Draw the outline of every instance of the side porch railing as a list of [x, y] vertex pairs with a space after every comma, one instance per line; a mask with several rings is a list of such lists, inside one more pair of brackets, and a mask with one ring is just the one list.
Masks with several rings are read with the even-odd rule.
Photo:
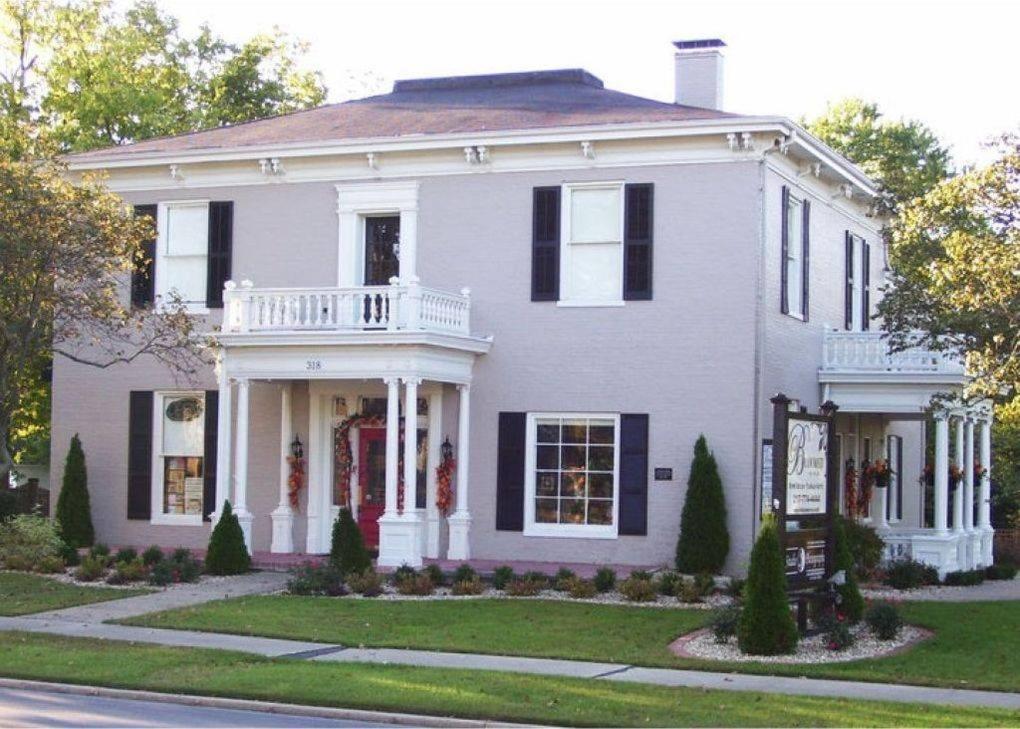
[[240, 286], [228, 281], [224, 292], [224, 315], [223, 331], [231, 333], [309, 331], [390, 331], [428, 331], [466, 335], [470, 334], [470, 291], [465, 288], [458, 294], [422, 286], [413, 280], [407, 284], [392, 283], [388, 286], [365, 286], [338, 288], [256, 288], [249, 282], [243, 282]]
[[824, 345], [823, 370], [833, 371], [964, 374], [964, 363], [953, 354], [920, 348], [912, 348], [895, 352], [891, 351], [887, 339], [882, 332], [853, 332], [830, 330], [825, 333]]

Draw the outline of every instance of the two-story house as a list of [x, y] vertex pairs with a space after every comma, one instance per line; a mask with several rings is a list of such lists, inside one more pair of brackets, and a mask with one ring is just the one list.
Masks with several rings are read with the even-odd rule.
[[[349, 504], [383, 567], [428, 559], [660, 564], [672, 561], [694, 441], [705, 433], [724, 480], [732, 545], [728, 570], [744, 570], [763, 507], [763, 446], [771, 434], [771, 396], [779, 390], [814, 412], [825, 399], [835, 401], [844, 481], [865, 461], [888, 458], [896, 474], [862, 511], [890, 543], [890, 554], [912, 554], [947, 570], [991, 561], [987, 479], [969, 468], [950, 515], [949, 430], [954, 430], [957, 464], [989, 463], [989, 410], [937, 411], [934, 485], [923, 484], [925, 422], [933, 394], [962, 387], [965, 375], [957, 363], [928, 352], [889, 353], [872, 320], [887, 266], [878, 218], [872, 214], [875, 186], [861, 171], [787, 118], [721, 112], [721, 41], [676, 43], [676, 104], [615, 92], [584, 70], [566, 70], [397, 81], [391, 93], [258, 121], [73, 155], [71, 173], [104, 170], [112, 189], [157, 223], [150, 264], [132, 277], [132, 305], [150, 306], [175, 289], [216, 335], [216, 363], [195, 383], [180, 383], [152, 360], [100, 371], [57, 358], [53, 379], [54, 476], [60, 478], [63, 444], [78, 431], [88, 454], [93, 515], [99, 537], [111, 543], [203, 546], [224, 500], [231, 500], [253, 552], [321, 554], [329, 550], [331, 525], [340, 507]], [[453, 502], [441, 509], [436, 467], [447, 458], [455, 460]]]

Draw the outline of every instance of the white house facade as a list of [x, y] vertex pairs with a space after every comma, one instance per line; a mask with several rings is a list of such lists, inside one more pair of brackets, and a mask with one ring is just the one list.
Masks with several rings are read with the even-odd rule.
[[[93, 511], [99, 537], [112, 544], [204, 546], [225, 501], [230, 500], [254, 553], [328, 553], [332, 525], [341, 507], [350, 506], [382, 566], [417, 565], [428, 559], [663, 564], [672, 560], [694, 441], [704, 433], [724, 480], [732, 545], [728, 571], [743, 571], [762, 512], [762, 443], [771, 436], [771, 396], [780, 390], [809, 410], [834, 401], [844, 479], [864, 462], [889, 461], [895, 477], [856, 512], [884, 536], [891, 556], [909, 555], [948, 571], [991, 563], [988, 486], [990, 410], [986, 405], [936, 406], [961, 393], [968, 379], [958, 363], [931, 352], [889, 352], [873, 318], [886, 266], [879, 219], [871, 212], [877, 191], [864, 174], [788, 119], [720, 112], [721, 42], [677, 43], [677, 102], [663, 103], [614, 92], [583, 70], [398, 81], [392, 93], [256, 122], [74, 155], [70, 172], [105, 171], [110, 188], [157, 223], [148, 266], [136, 271], [129, 290], [134, 306], [149, 306], [176, 290], [213, 335], [215, 362], [196, 382], [180, 383], [154, 361], [97, 370], [58, 359], [54, 365], [53, 478], [62, 470], [61, 443], [80, 432], [89, 461]], [[934, 413], [934, 461], [925, 460], [926, 424]]]

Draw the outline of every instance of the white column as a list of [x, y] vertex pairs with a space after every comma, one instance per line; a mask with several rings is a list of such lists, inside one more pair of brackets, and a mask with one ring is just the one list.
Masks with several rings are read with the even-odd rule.
[[233, 510], [237, 517], [243, 532], [246, 546], [251, 554], [252, 550], [252, 515], [247, 508], [247, 486], [249, 427], [249, 397], [250, 383], [247, 378], [238, 379], [238, 410], [237, 419], [236, 466], [235, 473]]
[[964, 426], [964, 519], [963, 523], [965, 531], [974, 532], [974, 469], [975, 465], [974, 458], [974, 423], [973, 416], [968, 414]]
[[332, 528], [329, 523], [330, 510], [324, 506], [329, 489], [320, 468], [321, 454], [332, 452], [323, 441], [322, 433], [323, 419], [322, 395], [318, 393], [310, 381], [306, 451], [308, 467], [307, 473], [306, 534], [306, 554], [319, 554], [328, 552], [330, 547], [326, 533]]
[[[962, 534], [964, 530], [963, 521], [963, 501], [964, 483], [958, 482], [955, 490], [953, 502], [953, 531], [958, 534]], [[954, 460], [957, 468], [964, 469], [964, 420], [962, 416], [954, 417], [955, 425]]]
[[405, 517], [417, 519], [416, 507], [417, 499], [417, 398], [418, 386], [422, 381], [417, 378], [405, 378], [404, 439], [404, 498], [403, 511]]
[[935, 497], [934, 501], [935, 515], [935, 528], [938, 533], [943, 534], [947, 533], [948, 487], [948, 414], [943, 411], [938, 411], [934, 414], [935, 424], [935, 448], [934, 481]]
[[232, 476], [231, 462], [232, 450], [232, 386], [226, 372], [225, 362], [221, 358], [219, 376], [218, 419], [217, 428], [217, 445], [216, 504], [211, 518], [213, 526], [217, 523], [222, 513], [224, 503], [230, 496], [230, 487]]
[[436, 469], [441, 459], [442, 429], [442, 390], [440, 385], [429, 395], [428, 406], [428, 445], [426, 495], [425, 557], [436, 558], [440, 557], [441, 525], [440, 514], [436, 504], [437, 488]]
[[385, 515], [396, 516], [398, 509], [398, 472], [399, 460], [398, 456], [399, 440], [399, 378], [390, 378], [385, 380], [387, 387], [387, 407], [386, 430], [385, 461]]
[[399, 274], [402, 284], [406, 285], [411, 282], [411, 277], [417, 277], [416, 261], [417, 255], [417, 207], [405, 207], [400, 210], [400, 239], [399, 262]]
[[396, 567], [405, 564], [416, 568], [422, 564], [420, 520], [414, 507], [416, 474], [415, 454], [416, 450], [416, 405], [418, 380], [409, 381], [408, 388], [409, 407], [406, 412], [404, 510], [402, 514], [397, 511], [399, 427], [399, 382], [397, 378], [387, 379], [388, 391], [386, 433], [386, 505], [384, 514], [379, 518], [380, 537], [378, 566]]
[[981, 420], [980, 463], [984, 470], [980, 484], [978, 518], [978, 526], [981, 533], [981, 563], [985, 566], [991, 565], [993, 560], [993, 544], [994, 530], [990, 522], [990, 482], [992, 455], [991, 446], [992, 413], [989, 405], [989, 411], [986, 417]]
[[448, 560], [470, 560], [469, 538], [471, 518], [468, 508], [468, 490], [470, 423], [470, 384], [459, 385], [459, 404], [455, 494], [455, 511], [449, 518], [449, 535]]
[[290, 553], [294, 552], [293, 533], [294, 516], [289, 497], [289, 480], [291, 468], [288, 458], [290, 454], [290, 443], [292, 436], [292, 384], [288, 382], [281, 387], [280, 456], [279, 500], [277, 508], [271, 513], [272, 531], [271, 553]]

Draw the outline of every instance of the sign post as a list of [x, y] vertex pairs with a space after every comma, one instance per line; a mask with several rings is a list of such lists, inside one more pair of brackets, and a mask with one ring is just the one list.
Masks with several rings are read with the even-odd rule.
[[833, 421], [837, 407], [831, 402], [823, 403], [821, 415], [790, 411], [790, 399], [780, 392], [773, 398], [772, 481], [778, 533], [784, 553], [788, 592], [797, 598], [799, 627], [806, 628], [806, 595], [825, 583], [833, 574], [833, 521], [838, 499], [838, 476]]

